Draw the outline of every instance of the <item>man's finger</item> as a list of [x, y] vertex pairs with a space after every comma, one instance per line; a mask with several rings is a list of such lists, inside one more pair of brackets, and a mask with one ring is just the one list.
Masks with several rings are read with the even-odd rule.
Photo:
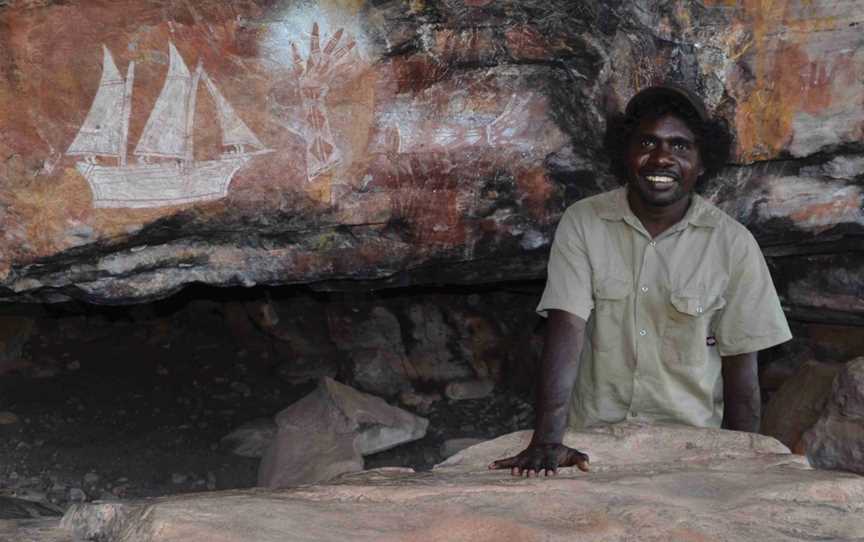
[[516, 461], [516, 457], [511, 457], [503, 459], [494, 461], [487, 467], [491, 470], [513, 468], [517, 465]]
[[530, 468], [534, 471], [537, 476], [539, 476], [541, 472], [544, 468], [548, 466], [546, 461], [544, 461], [542, 457], [534, 457], [530, 463]]
[[566, 455], [561, 462], [559, 466], [564, 466], [568, 467], [573, 466], [577, 466], [580, 470], [587, 471], [590, 460], [588, 455], [574, 449], [568, 449]]

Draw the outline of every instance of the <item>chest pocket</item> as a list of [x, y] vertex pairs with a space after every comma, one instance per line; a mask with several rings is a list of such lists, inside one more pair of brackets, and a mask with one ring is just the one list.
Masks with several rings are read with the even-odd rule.
[[606, 352], [618, 350], [623, 346], [623, 332], [628, 298], [632, 292], [632, 284], [630, 280], [613, 277], [606, 277], [597, 281], [593, 286], [594, 300], [594, 323], [591, 335], [591, 342], [592, 348], [595, 352], [602, 351]]
[[712, 335], [711, 324], [713, 319], [726, 304], [725, 298], [717, 294], [702, 292], [675, 291], [670, 296], [670, 302], [667, 308], [667, 323], [662, 340], [662, 358], [673, 366], [687, 370], [703, 366], [708, 360], [708, 347], [706, 343], [707, 337]]

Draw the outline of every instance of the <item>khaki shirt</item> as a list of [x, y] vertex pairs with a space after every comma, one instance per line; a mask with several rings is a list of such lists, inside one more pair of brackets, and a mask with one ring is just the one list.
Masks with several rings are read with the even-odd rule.
[[581, 365], [570, 408], [570, 426], [576, 428], [628, 419], [678, 423], [704, 427], [720, 427], [723, 414], [721, 357], [757, 351], [788, 341], [792, 337], [760, 248], [746, 228], [696, 194], [683, 219], [653, 240], [628, 205], [625, 187], [579, 201], [567, 209], [558, 226], [549, 259], [547, 285], [537, 310], [544, 317], [548, 308], [567, 311], [588, 321]]

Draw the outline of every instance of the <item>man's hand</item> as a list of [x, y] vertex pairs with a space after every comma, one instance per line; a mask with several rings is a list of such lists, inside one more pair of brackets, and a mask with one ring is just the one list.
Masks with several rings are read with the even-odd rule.
[[576, 466], [583, 471], [588, 471], [589, 456], [585, 454], [562, 444], [531, 444], [516, 456], [495, 461], [489, 465], [489, 469], [510, 469], [513, 476], [524, 476], [528, 477], [539, 476], [542, 471], [545, 476], [556, 475], [558, 468]]
[[549, 309], [546, 334], [537, 385], [534, 432], [531, 443], [526, 449], [516, 456], [496, 461], [489, 465], [490, 469], [511, 469], [511, 475], [539, 476], [540, 472], [556, 474], [557, 468], [575, 466], [587, 472], [589, 456], [562, 444], [566, 428], [568, 406], [579, 366], [579, 360], [586, 323], [584, 319], [562, 310]]

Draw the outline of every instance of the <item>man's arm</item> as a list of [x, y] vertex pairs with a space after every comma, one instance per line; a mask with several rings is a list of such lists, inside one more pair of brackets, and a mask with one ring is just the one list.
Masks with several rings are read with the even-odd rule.
[[761, 398], [758, 377], [757, 352], [752, 352], [722, 357], [722, 372], [724, 391], [724, 406], [723, 427], [727, 429], [757, 433], [759, 429], [761, 416]]
[[566, 427], [569, 404], [578, 371], [586, 324], [584, 320], [568, 312], [560, 310], [550, 310], [548, 320], [535, 401], [535, 426], [531, 444], [561, 444]]
[[539, 475], [542, 470], [547, 475], [551, 472], [556, 473], [558, 467], [576, 466], [587, 471], [588, 456], [562, 444], [567, 422], [569, 402], [578, 371], [586, 323], [583, 319], [563, 310], [549, 310], [547, 326], [539, 376], [536, 390], [534, 434], [528, 447], [516, 456], [493, 462], [489, 467], [493, 469], [510, 469], [513, 475]]

